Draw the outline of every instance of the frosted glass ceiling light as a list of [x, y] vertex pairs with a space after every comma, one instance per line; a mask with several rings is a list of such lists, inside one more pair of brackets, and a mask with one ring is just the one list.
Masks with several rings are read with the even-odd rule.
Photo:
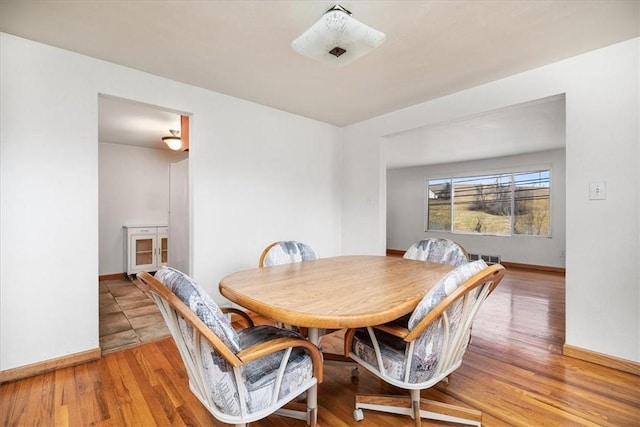
[[178, 136], [180, 132], [176, 130], [170, 130], [171, 136], [162, 137], [163, 142], [165, 142], [170, 149], [173, 150], [180, 150], [182, 147], [182, 142], [180, 137]]
[[310, 28], [291, 43], [292, 48], [299, 53], [310, 58], [337, 65], [345, 65], [355, 60], [381, 45], [386, 38], [385, 34], [362, 23], [351, 17], [351, 12], [337, 4], [331, 8]]

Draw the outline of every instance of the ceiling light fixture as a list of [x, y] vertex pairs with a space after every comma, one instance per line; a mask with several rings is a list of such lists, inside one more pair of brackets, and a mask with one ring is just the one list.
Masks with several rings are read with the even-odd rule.
[[311, 27], [291, 43], [292, 48], [297, 52], [312, 59], [341, 66], [352, 62], [381, 45], [386, 38], [385, 34], [366, 25], [351, 17], [352, 13], [337, 3], [331, 8]]
[[162, 137], [163, 142], [165, 142], [169, 148], [176, 151], [181, 149], [182, 147], [182, 142], [180, 136], [179, 138], [180, 131], [176, 130], [170, 130], [171, 136]]

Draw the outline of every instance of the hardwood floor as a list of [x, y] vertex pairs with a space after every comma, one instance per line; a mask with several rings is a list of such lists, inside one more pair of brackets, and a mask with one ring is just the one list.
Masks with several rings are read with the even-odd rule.
[[[463, 364], [451, 377], [448, 385], [442, 384], [424, 392], [422, 396], [482, 410], [484, 426], [640, 426], [640, 377], [561, 355], [564, 338], [564, 277], [560, 275], [512, 269], [482, 308], [473, 329], [473, 337]], [[0, 385], [0, 426], [56, 425], [67, 426], [98, 425], [102, 426], [203, 425], [226, 426], [214, 419], [189, 391], [185, 371], [172, 339], [168, 338], [104, 355], [101, 360], [21, 380]], [[410, 426], [414, 423], [407, 417], [364, 410], [364, 421], [355, 422], [352, 415], [355, 393], [403, 394], [407, 392], [387, 385], [362, 369], [359, 379], [352, 380], [349, 367], [325, 366], [325, 382], [319, 386], [319, 425], [332, 427], [349, 426]], [[251, 425], [256, 427], [305, 426], [304, 422], [273, 415]], [[340, 332], [322, 339], [324, 350], [341, 350]]]

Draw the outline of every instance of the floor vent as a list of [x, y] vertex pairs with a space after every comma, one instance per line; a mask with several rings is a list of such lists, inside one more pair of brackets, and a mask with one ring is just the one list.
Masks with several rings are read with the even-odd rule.
[[484, 260], [487, 264], [491, 265], [492, 264], [496, 264], [501, 262], [500, 256], [498, 255], [489, 255], [473, 254], [469, 254], [469, 257], [470, 261], [475, 261], [480, 259]]

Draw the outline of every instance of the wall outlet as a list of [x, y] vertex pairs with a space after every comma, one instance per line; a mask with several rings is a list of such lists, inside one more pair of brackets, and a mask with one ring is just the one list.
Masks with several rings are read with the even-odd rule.
[[589, 187], [589, 200], [606, 200], [606, 182], [590, 182]]

